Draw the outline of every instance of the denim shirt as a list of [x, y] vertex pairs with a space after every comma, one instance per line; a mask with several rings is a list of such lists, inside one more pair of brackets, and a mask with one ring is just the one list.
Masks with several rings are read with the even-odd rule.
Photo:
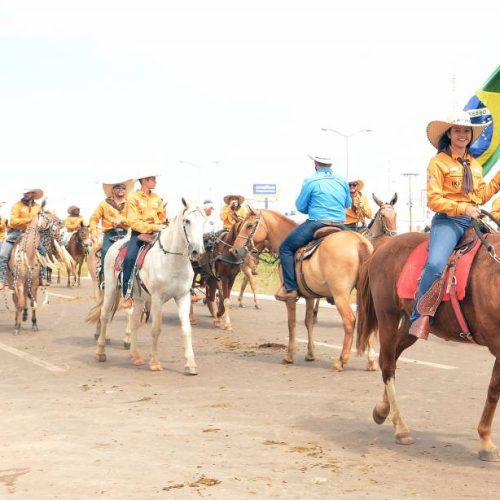
[[336, 173], [329, 167], [324, 167], [318, 169], [315, 173], [304, 180], [301, 191], [296, 200], [296, 207], [299, 212], [309, 215], [308, 220], [320, 221], [345, 222], [345, 210], [350, 207], [352, 202], [347, 181]]

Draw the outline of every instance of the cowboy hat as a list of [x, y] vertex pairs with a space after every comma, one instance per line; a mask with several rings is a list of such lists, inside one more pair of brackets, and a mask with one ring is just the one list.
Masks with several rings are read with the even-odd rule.
[[225, 196], [224, 197], [223, 199], [225, 204], [229, 204], [231, 199], [236, 199], [238, 200], [238, 204], [240, 205], [244, 202], [245, 198], [243, 196], [239, 195], [230, 194]]
[[472, 137], [471, 144], [475, 142], [491, 122], [476, 124], [472, 123], [468, 111], [456, 110], [451, 113], [446, 121], [431, 121], [427, 126], [426, 133], [427, 131], [427, 136], [432, 145], [437, 149], [439, 147], [439, 143], [443, 135], [453, 126], [464, 126], [472, 128]]
[[43, 190], [39, 189], [24, 189], [22, 193], [23, 195], [28, 193], [32, 192], [35, 194], [34, 199], [38, 199], [42, 198], [44, 194]]
[[356, 180], [354, 181], [349, 181], [348, 185], [355, 184], [358, 191], [361, 191], [364, 187], [364, 182], [361, 180]]
[[127, 179], [129, 180], [119, 182], [109, 183], [104, 183], [102, 184], [103, 188], [105, 194], [108, 198], [112, 196], [112, 191], [114, 186], [119, 185], [125, 185], [126, 189], [126, 197], [133, 189], [135, 179]]
[[322, 155], [308, 154], [309, 158], [310, 158], [316, 162], [325, 165], [327, 165], [331, 166], [332, 164], [332, 160], [330, 156], [326, 155]]
[[80, 211], [80, 208], [74, 205], [70, 205], [72, 206], [68, 207], [67, 212], [70, 216], [74, 211]]
[[152, 177], [157, 177], [160, 175], [158, 174], [153, 174], [143, 175], [141, 174], [140, 176], [135, 179], [137, 180], [135, 181], [140, 182], [141, 179], [144, 179]]

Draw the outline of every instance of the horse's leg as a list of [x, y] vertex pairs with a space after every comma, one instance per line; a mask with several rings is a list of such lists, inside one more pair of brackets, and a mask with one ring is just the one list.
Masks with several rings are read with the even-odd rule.
[[124, 349], [129, 350], [131, 346], [131, 342], [132, 320], [131, 315], [132, 317], [133, 309], [128, 309], [126, 310], [127, 316], [127, 321], [125, 335], [122, 340]]
[[[140, 320], [142, 312], [142, 308], [137, 307], [137, 303], [134, 307], [132, 312], [128, 314], [127, 329], [130, 329], [130, 345], [129, 350], [133, 365], [140, 366], [144, 364], [144, 360], [138, 349], [137, 344], [137, 332], [139, 328], [140, 324]], [[106, 283], [106, 287], [108, 286]]]
[[60, 269], [58, 266], [57, 277], [57, 284], [60, 284]]
[[79, 288], [81, 285], [80, 280], [81, 276], [81, 272], [83, 263], [83, 259], [78, 262], [77, 271], [77, 282], [76, 284]]
[[308, 334], [307, 355], [306, 353], [305, 360], [308, 361], [315, 361], [314, 348], [313, 330], [314, 326], [314, 312], [315, 298], [307, 298], [306, 301], [306, 305], [305, 324]]
[[500, 394], [500, 363], [497, 357], [494, 364], [487, 395], [487, 397], [483, 411], [478, 428], [478, 432], [480, 437], [480, 441], [479, 458], [485, 461], [500, 462], [500, 456], [495, 445], [494, 444], [491, 439], [491, 431], [492, 423]]
[[[32, 331], [38, 331], [37, 321], [36, 310], [36, 302], [35, 300], [31, 300], [30, 303], [32, 314], [31, 320], [32, 322]], [[35, 295], [36, 297], [36, 293], [35, 291]]]
[[67, 287], [71, 287], [70, 281], [71, 277], [71, 269], [67, 267], [66, 266], [67, 278]]
[[230, 294], [233, 282], [234, 282], [234, 278], [230, 277], [224, 280], [222, 285], [223, 291], [223, 302], [224, 306], [223, 321], [223, 329], [227, 331], [233, 331], [233, 329], [229, 313], [229, 311], [231, 308], [230, 298]]
[[179, 318], [181, 322], [181, 326], [184, 343], [184, 348], [186, 363], [184, 369], [187, 375], [198, 375], [192, 344], [191, 326], [189, 318], [190, 293], [186, 295], [178, 298], [176, 300]]
[[100, 312], [100, 325], [99, 336], [97, 340], [96, 359], [100, 362], [106, 362], [105, 346], [107, 342], [106, 340], [107, 326], [110, 319], [111, 313], [115, 300], [116, 294], [120, 292], [112, 280], [109, 281], [111, 282], [104, 292], [103, 301]]
[[355, 316], [349, 303], [350, 291], [345, 293], [333, 294], [338, 313], [340, 314], [342, 320], [344, 331], [344, 338], [343, 345], [340, 357], [334, 364], [334, 368], [338, 371], [343, 371], [344, 365], [348, 363], [350, 357], [353, 339], [355, 320]]
[[313, 322], [316, 323], [317, 323], [318, 313], [319, 312], [320, 298], [318, 298], [316, 299], [315, 300], [313, 314]]
[[[158, 349], [158, 342], [161, 331], [162, 311], [162, 302], [160, 297], [153, 294], [151, 302], [151, 312], [152, 322], [151, 333], [152, 337], [150, 357], [149, 366], [150, 370], [155, 371], [160, 371], [163, 369], [159, 360], [157, 351]], [[190, 303], [190, 296], [189, 301]]]
[[246, 269], [245, 274], [250, 284], [251, 289], [253, 294], [254, 306], [257, 310], [261, 308], [257, 300], [256, 287], [255, 280], [254, 276], [252, 272], [252, 269], [249, 265]]
[[286, 302], [288, 321], [289, 339], [287, 353], [283, 359], [283, 363], [289, 364], [293, 363], [296, 346], [296, 301], [288, 301]]
[[396, 360], [399, 354], [404, 350], [403, 346], [407, 347], [415, 342], [412, 338], [408, 340], [408, 322], [405, 317], [398, 328], [400, 320], [400, 315], [399, 311], [391, 312], [384, 311], [379, 319], [380, 354], [379, 361], [385, 388], [384, 400], [376, 405], [373, 412], [374, 420], [378, 423], [382, 423], [390, 412], [391, 418], [395, 431], [396, 443], [406, 445], [415, 443], [415, 441], [402, 417], [396, 400], [395, 381]]
[[367, 371], [376, 371], [378, 367], [377, 361], [376, 358], [376, 353], [374, 347], [374, 342], [375, 336], [373, 332], [369, 337], [368, 340], [368, 349], [367, 358], [368, 360]]
[[249, 278], [246, 273], [245, 273], [243, 277], [242, 284], [241, 283], [240, 291], [238, 299], [239, 306], [240, 308], [244, 308], [243, 299], [244, 291], [249, 282]]

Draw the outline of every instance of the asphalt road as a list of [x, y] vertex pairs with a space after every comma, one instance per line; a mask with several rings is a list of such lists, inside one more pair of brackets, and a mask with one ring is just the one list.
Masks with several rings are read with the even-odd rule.
[[[500, 464], [483, 463], [477, 459], [478, 438], [476, 430], [486, 393], [494, 358], [483, 348], [447, 343], [435, 338], [419, 342], [404, 354], [396, 375], [399, 405], [417, 441], [413, 446], [396, 445], [390, 422], [378, 427], [371, 418], [372, 408], [382, 395], [381, 372], [365, 372], [366, 360], [354, 355], [342, 374], [331, 369], [343, 336], [335, 309], [322, 309], [316, 330], [317, 362], [304, 362], [305, 344], [299, 343], [295, 365], [282, 365], [281, 360], [287, 339], [285, 306], [273, 301], [261, 301], [262, 310], [233, 308], [232, 318], [235, 329], [232, 334], [214, 328], [203, 303], [194, 305], [200, 323], [192, 329], [199, 376], [185, 376], [180, 327], [173, 302], [164, 307], [164, 328], [159, 342], [163, 372], [150, 372], [146, 366], [133, 367], [120, 339], [126, 323], [122, 312], [110, 326], [111, 345], [107, 346], [107, 361], [99, 364], [94, 357], [93, 327], [82, 322], [93, 301], [89, 281], [84, 281], [81, 289], [51, 288], [51, 303], [39, 315], [40, 332], [33, 333], [26, 322], [20, 336], [13, 336], [13, 319], [0, 295], [0, 368], [2, 381], [0, 467], [0, 499], [95, 499], [286, 498], [309, 499], [340, 498], [498, 498], [500, 490]], [[140, 333], [144, 356], [149, 353], [149, 324]], [[497, 417], [492, 439], [499, 445], [500, 435]], [[301, 318], [299, 338], [306, 338]]]

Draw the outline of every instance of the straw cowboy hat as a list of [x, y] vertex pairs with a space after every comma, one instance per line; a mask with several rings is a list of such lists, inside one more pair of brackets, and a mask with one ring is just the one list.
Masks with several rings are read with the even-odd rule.
[[74, 211], [80, 211], [80, 208], [74, 205], [70, 205], [72, 206], [68, 207], [67, 212], [70, 216]]
[[158, 174], [152, 174], [144, 175], [142, 174], [136, 178], [137, 183], [138, 182], [142, 179], [153, 177], [157, 177], [160, 175]]
[[133, 190], [135, 179], [127, 179], [129, 180], [119, 182], [109, 183], [104, 183], [102, 184], [103, 188], [105, 194], [108, 198], [112, 196], [112, 190], [114, 186], [119, 185], [125, 185], [126, 189], [126, 196]]
[[22, 193], [23, 195], [28, 193], [31, 192], [35, 193], [34, 199], [38, 199], [42, 198], [44, 194], [43, 190], [39, 189], [24, 189]]
[[322, 154], [323, 155], [309, 154], [308, 153], [309, 158], [310, 158], [316, 162], [325, 165], [332, 165], [332, 160], [330, 156]]
[[238, 200], [238, 204], [240, 205], [244, 202], [245, 198], [242, 196], [240, 195], [231, 194], [224, 196], [224, 198], [223, 199], [225, 204], [229, 204], [231, 199], [236, 199]]
[[476, 124], [472, 124], [468, 111], [456, 110], [450, 114], [447, 121], [431, 121], [427, 126], [426, 133], [427, 131], [427, 136], [432, 145], [437, 149], [441, 138], [452, 126], [464, 126], [472, 128], [472, 139], [471, 144], [475, 142], [491, 122]]
[[364, 187], [364, 182], [361, 180], [355, 180], [353, 181], [349, 181], [348, 185], [355, 184], [358, 191], [361, 191]]

